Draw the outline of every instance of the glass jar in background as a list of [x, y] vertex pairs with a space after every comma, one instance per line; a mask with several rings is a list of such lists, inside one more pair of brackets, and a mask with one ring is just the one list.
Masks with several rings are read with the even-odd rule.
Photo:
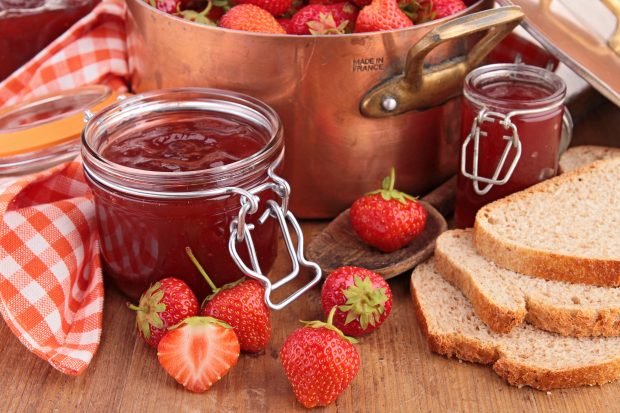
[[[187, 256], [185, 247], [190, 247], [217, 287], [246, 275], [259, 279], [266, 288], [266, 302], [273, 308], [285, 305], [320, 280], [320, 269], [314, 279], [280, 304], [273, 304], [268, 299], [270, 292], [294, 277], [304, 255], [289, 252], [293, 261], [293, 272], [272, 285], [265, 276], [275, 262], [278, 241], [277, 231], [280, 227], [286, 241], [291, 239], [286, 224], [292, 224], [297, 231], [299, 227], [287, 208], [289, 185], [275, 173], [283, 157], [284, 144], [280, 119], [270, 107], [248, 96], [225, 91], [187, 88], [156, 91], [124, 99], [94, 115], [90, 114], [82, 136], [82, 152], [85, 175], [95, 195], [104, 271], [125, 294], [135, 300], [153, 281], [172, 276], [183, 279], [202, 300], [209, 292], [208, 285]], [[303, 248], [303, 236], [298, 235], [299, 249]]]
[[0, 0], [0, 81], [8, 76], [33, 57], [50, 43], [93, 9], [100, 0]]
[[[482, 206], [533, 185], [556, 175], [560, 153], [569, 145], [572, 129], [570, 116], [563, 106], [567, 87], [560, 77], [548, 70], [523, 64], [497, 64], [480, 67], [471, 72], [465, 77], [462, 111], [461, 144], [461, 169], [457, 179], [457, 191], [455, 211], [455, 225], [460, 228], [472, 227], [476, 213]], [[566, 126], [563, 134], [563, 118]]]

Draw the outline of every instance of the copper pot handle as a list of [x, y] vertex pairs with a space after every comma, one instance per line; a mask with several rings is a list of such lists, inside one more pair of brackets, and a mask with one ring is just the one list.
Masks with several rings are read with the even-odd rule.
[[[368, 92], [361, 101], [360, 110], [363, 115], [370, 117], [387, 117], [413, 110], [422, 110], [439, 105], [461, 93], [464, 77], [471, 70], [480, 64], [489, 52], [520, 23], [524, 15], [518, 6], [509, 6], [484, 11], [460, 17], [435, 28], [412, 46], [408, 53], [404, 72], [385, 81]], [[424, 69], [425, 58], [435, 47], [447, 41], [476, 33], [488, 29], [487, 34], [475, 45], [467, 55], [438, 64]]]

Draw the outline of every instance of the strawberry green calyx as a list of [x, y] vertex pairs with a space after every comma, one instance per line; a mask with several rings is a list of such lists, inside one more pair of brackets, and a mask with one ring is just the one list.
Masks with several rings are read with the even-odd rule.
[[340, 336], [347, 341], [353, 344], [359, 343], [356, 339], [345, 335], [340, 329], [333, 325], [333, 320], [335, 312], [336, 312], [337, 306], [334, 306], [330, 311], [328, 317], [327, 322], [322, 322], [317, 320], [313, 321], [301, 321], [306, 327], [315, 328], [325, 328], [332, 331], [336, 332]]
[[213, 1], [209, 0], [207, 5], [205, 9], [200, 12], [192, 10], [178, 10], [174, 15], [181, 17], [186, 20], [191, 21], [205, 25], [216, 26], [215, 22], [208, 18], [208, 15], [214, 5]]
[[136, 323], [139, 329], [147, 340], [150, 339], [151, 333], [150, 326], [157, 328], [161, 328], [165, 325], [160, 316], [158, 315], [166, 310], [166, 304], [161, 302], [164, 296], [164, 291], [161, 290], [161, 283], [156, 282], [142, 295], [138, 307], [128, 302], [127, 306], [132, 310], [137, 311]]
[[393, 199], [398, 201], [406, 205], [406, 200], [417, 201], [417, 198], [407, 194], [399, 191], [394, 188], [395, 182], [395, 169], [391, 167], [390, 175], [384, 178], [382, 182], [382, 188], [371, 192], [366, 195], [380, 194], [383, 199], [387, 201]]
[[194, 326], [202, 326], [210, 324], [214, 324], [229, 329], [233, 329], [230, 325], [218, 319], [212, 317], [204, 316], [192, 316], [194, 317], [189, 317], [177, 324], [168, 328], [168, 330], [172, 330], [176, 329], [185, 325]]
[[337, 25], [333, 16], [332, 13], [319, 13], [319, 21], [310, 21], [306, 23], [308, 27], [309, 31], [312, 35], [342, 34], [344, 34], [349, 23], [348, 19], [343, 21], [338, 25]]
[[374, 326], [379, 322], [381, 317], [385, 312], [385, 304], [389, 299], [384, 288], [375, 288], [372, 283], [371, 279], [367, 277], [362, 280], [359, 276], [354, 275], [354, 284], [350, 286], [342, 291], [347, 300], [345, 304], [338, 307], [339, 310], [347, 314], [345, 321], [346, 325], [358, 318], [361, 328], [366, 329], [369, 325]]
[[436, 15], [433, 9], [433, 1], [431, 0], [422, 1], [416, 0], [398, 0], [399, 7], [404, 14], [411, 19], [414, 24], [419, 24], [427, 22], [435, 19]]
[[232, 8], [230, 0], [212, 0], [212, 2], [215, 7], [219, 7], [226, 11], [230, 10]]

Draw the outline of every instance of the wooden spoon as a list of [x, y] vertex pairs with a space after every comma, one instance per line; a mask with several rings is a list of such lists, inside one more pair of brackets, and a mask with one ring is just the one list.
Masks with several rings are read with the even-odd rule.
[[311, 241], [306, 250], [306, 256], [320, 266], [326, 276], [338, 267], [345, 266], [356, 266], [365, 268], [376, 272], [387, 279], [394, 277], [411, 269], [428, 258], [434, 251], [436, 238], [449, 227], [438, 209], [448, 216], [452, 212], [455, 189], [455, 179], [453, 178], [442, 185], [419, 201], [428, 212], [427, 222], [423, 233], [407, 246], [394, 252], [384, 253], [363, 243], [356, 235], [349, 223], [349, 209], [345, 210], [331, 222], [328, 226]]

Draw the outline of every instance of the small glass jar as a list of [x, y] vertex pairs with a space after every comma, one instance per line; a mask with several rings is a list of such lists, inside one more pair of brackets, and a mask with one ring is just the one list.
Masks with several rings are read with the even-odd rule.
[[[190, 247], [217, 287], [251, 273], [271, 290], [268, 280], [259, 278], [272, 267], [277, 251], [277, 225], [276, 212], [287, 213], [288, 184], [274, 173], [282, 159], [284, 148], [280, 119], [272, 109], [261, 102], [245, 95], [211, 89], [175, 89], [151, 92], [125, 99], [90, 117], [82, 134], [84, 171], [95, 198], [104, 271], [127, 296], [136, 299], [152, 283], [165, 277], [173, 276], [184, 280], [201, 299], [208, 294], [209, 288], [186, 254], [186, 247]], [[207, 148], [213, 140], [217, 135], [220, 158], [241, 157], [229, 163], [218, 161], [206, 168], [201, 162], [207, 157]], [[242, 134], [259, 142], [256, 152], [243, 153], [244, 142]], [[184, 166], [177, 170], [169, 170], [171, 157]], [[199, 143], [191, 150], [186, 147], [193, 140]], [[247, 246], [237, 250], [237, 245], [243, 241]], [[250, 260], [251, 268], [242, 264]]]
[[[566, 93], [566, 85], [560, 77], [548, 70], [523, 64], [496, 64], [481, 67], [472, 71], [465, 77], [462, 111], [461, 146], [461, 170], [458, 175], [455, 214], [455, 225], [460, 228], [473, 226], [477, 211], [486, 204], [533, 185], [556, 175], [560, 152], [569, 145], [572, 126], [569, 116], [563, 105]], [[567, 125], [563, 134], [563, 117]]]

